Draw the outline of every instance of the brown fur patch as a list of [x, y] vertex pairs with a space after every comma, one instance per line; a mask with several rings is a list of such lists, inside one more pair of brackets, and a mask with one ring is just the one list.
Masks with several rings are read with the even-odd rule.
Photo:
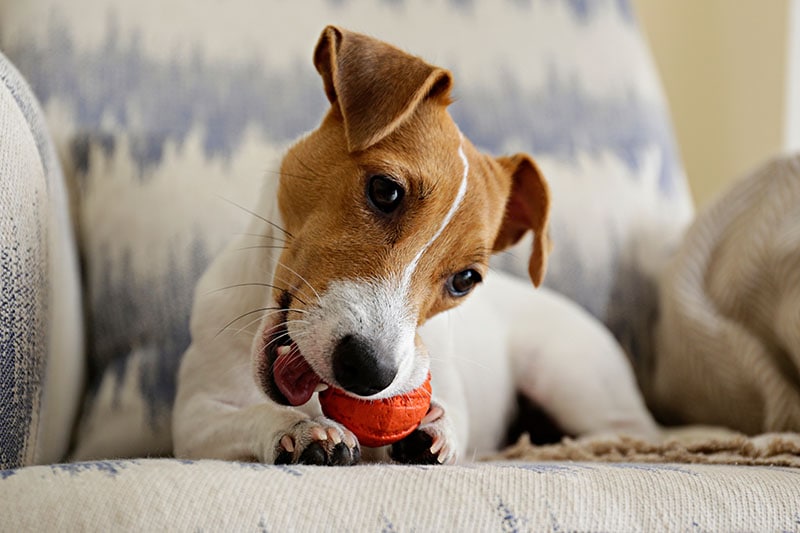
[[[284, 158], [278, 202], [286, 229], [294, 236], [281, 256], [275, 279], [289, 286], [305, 303], [314, 301], [309, 284], [320, 294], [335, 280], [401, 279], [405, 268], [439, 229], [458, 193], [465, 167], [458, 151], [461, 146], [469, 163], [467, 194], [445, 231], [421, 257], [410, 284], [409, 302], [420, 323], [462, 301], [446, 292], [446, 280], [455, 273], [471, 268], [486, 276], [490, 254], [513, 242], [534, 225], [538, 235], [545, 235], [549, 204], [546, 186], [538, 173], [526, 172], [529, 166], [510, 164], [508, 159], [495, 160], [479, 152], [460, 133], [447, 111], [451, 81], [449, 73], [374, 39], [329, 26], [323, 33], [314, 57], [332, 105], [320, 128], [293, 146]], [[386, 174], [402, 184], [406, 193], [400, 209], [388, 216], [372, 207], [367, 198], [367, 181], [376, 174]], [[538, 267], [534, 281], [540, 282], [547, 250], [540, 246], [534, 253]], [[531, 190], [545, 191], [534, 198], [514, 199], [511, 194], [528, 194]]]

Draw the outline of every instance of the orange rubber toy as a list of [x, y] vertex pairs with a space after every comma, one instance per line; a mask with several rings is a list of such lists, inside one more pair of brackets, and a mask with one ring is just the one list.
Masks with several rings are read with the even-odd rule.
[[319, 399], [324, 415], [342, 424], [356, 435], [360, 444], [370, 447], [377, 447], [394, 443], [404, 438], [414, 431], [430, 408], [431, 395], [430, 374], [425, 382], [417, 389], [409, 393], [389, 398], [369, 401], [355, 398], [346, 394], [342, 391], [331, 387], [319, 393]]

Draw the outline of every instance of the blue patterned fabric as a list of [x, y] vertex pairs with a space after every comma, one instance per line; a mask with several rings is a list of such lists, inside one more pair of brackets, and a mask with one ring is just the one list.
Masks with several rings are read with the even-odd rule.
[[[0, 53], [0, 215], [0, 465], [5, 468], [62, 459], [67, 447], [78, 401], [75, 384], [79, 380], [83, 354], [80, 348], [80, 305], [76, 298], [78, 281], [75, 258], [75, 245], [69, 223], [63, 177], [39, 107], [30, 89], [15, 68]], [[75, 368], [61, 372], [63, 365], [50, 366], [56, 352], [60, 361], [73, 363]], [[52, 416], [43, 413], [47, 407], [52, 407]]]
[[36, 135], [38, 122], [28, 88], [4, 56], [0, 55], [0, 199], [0, 320], [0, 469], [32, 464], [36, 446], [41, 396], [43, 388], [46, 358], [47, 266], [46, 226], [42, 223], [46, 200], [46, 171], [38, 147], [44, 141]]
[[[0, 511], [4, 528], [13, 531], [71, 530], [188, 531], [528, 531], [796, 531], [800, 525], [800, 470], [785, 468], [684, 465], [557, 463], [515, 463], [450, 467], [384, 465], [336, 468], [207, 461], [139, 460], [60, 464], [0, 472]], [[9, 495], [35, 493], [36, 497], [13, 498]]]
[[[76, 176], [89, 322], [90, 390], [77, 441], [77, 457], [169, 453], [170, 412], [180, 356], [189, 343], [188, 321], [194, 283], [216, 251], [247, 223], [248, 214], [222, 199], [251, 207], [260, 179], [274, 179], [282, 150], [297, 136], [317, 125], [327, 105], [321, 83], [310, 60], [320, 30], [330, 22], [379, 37], [454, 71], [456, 100], [450, 109], [463, 132], [479, 146], [495, 154], [524, 151], [534, 154], [554, 193], [553, 252], [546, 284], [573, 298], [610, 326], [637, 363], [649, 357], [649, 332], [656, 308], [654, 278], [693, 213], [658, 80], [627, 0], [427, 1], [316, 0], [301, 4], [237, 1], [198, 7], [189, 0], [131, 3], [120, 0], [76, 0], [67, 7], [56, 0], [0, 1], [0, 44], [19, 66], [43, 102], [69, 175]], [[497, 258], [498, 267], [526, 275], [525, 244]]]

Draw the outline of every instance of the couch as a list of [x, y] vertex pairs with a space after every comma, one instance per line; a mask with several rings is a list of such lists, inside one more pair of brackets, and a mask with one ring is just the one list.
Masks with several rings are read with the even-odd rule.
[[[625, 0], [455, 1], [317, 1], [308, 4], [228, 2], [77, 0], [67, 6], [55, 0], [0, 1], [0, 312], [0, 526], [5, 530], [419, 530], [797, 530], [800, 526], [800, 471], [791, 467], [564, 461], [474, 461], [451, 467], [376, 465], [335, 468], [171, 459], [170, 415], [177, 366], [188, 343], [188, 317], [194, 283], [216, 251], [246, 223], [246, 214], [222, 199], [250, 206], [259, 180], [274, 179], [271, 164], [293, 138], [315, 125], [324, 111], [324, 97], [309, 60], [317, 33], [329, 22], [372, 33], [454, 70], [456, 82], [454, 116], [466, 134], [484, 149], [497, 153], [525, 150], [533, 154], [550, 181], [554, 196], [553, 253], [546, 284], [577, 302], [612, 331], [638, 374], [652, 367], [661, 273], [694, 214], [658, 80], [629, 3]], [[524, 252], [497, 256], [495, 267], [525, 275]]]

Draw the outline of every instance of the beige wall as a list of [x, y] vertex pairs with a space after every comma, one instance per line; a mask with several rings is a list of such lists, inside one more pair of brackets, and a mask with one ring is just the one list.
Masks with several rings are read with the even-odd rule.
[[670, 106], [680, 149], [696, 202], [701, 207], [729, 181], [741, 175], [766, 158], [781, 152], [784, 145], [786, 50], [790, 0], [633, 0], [661, 75]]

